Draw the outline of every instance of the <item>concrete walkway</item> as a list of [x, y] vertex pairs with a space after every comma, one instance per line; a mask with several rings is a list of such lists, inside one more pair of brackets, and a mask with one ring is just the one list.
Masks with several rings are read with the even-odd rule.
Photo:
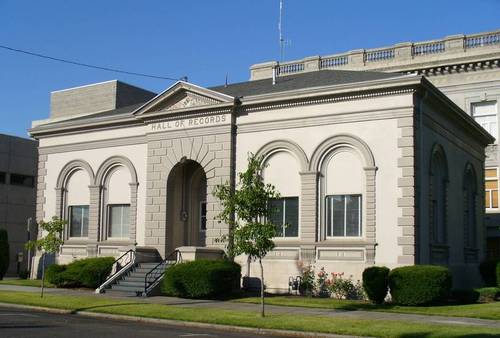
[[[356, 319], [377, 320], [409, 321], [413, 322], [472, 326], [492, 328], [498, 328], [500, 334], [500, 321], [460, 317], [433, 316], [429, 315], [409, 314], [382, 312], [357, 310], [353, 311], [333, 309], [326, 309], [295, 307], [266, 305], [266, 311], [270, 313], [283, 314], [313, 315], [318, 315], [330, 317], [339, 317]], [[259, 311], [260, 304], [251, 304], [228, 301], [202, 300], [183, 299], [179, 298], [159, 296], [147, 297], [132, 297], [103, 294], [96, 294], [88, 290], [59, 289], [51, 288], [46, 288], [45, 293], [50, 294], [69, 296], [73, 295], [78, 296], [84, 296], [105, 297], [111, 299], [124, 300], [142, 303], [149, 303], [160, 304], [183, 307], [202, 307], [238, 311], [249, 311], [254, 312]], [[0, 285], [0, 291], [14, 291], [35, 292], [39, 293], [40, 289], [36, 287], [5, 285]]]

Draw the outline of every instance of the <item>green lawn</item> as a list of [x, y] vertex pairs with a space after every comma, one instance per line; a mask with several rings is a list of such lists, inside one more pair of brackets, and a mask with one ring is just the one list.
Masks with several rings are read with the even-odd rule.
[[[0, 280], [0, 284], [9, 285], [29, 286], [36, 287], [41, 287], [41, 280], [23, 279], [3, 279], [5, 280]], [[54, 285], [45, 281], [45, 287], [51, 288], [55, 287]]]
[[315, 315], [269, 314], [264, 318], [260, 318], [258, 312], [254, 312], [222, 310], [210, 308], [194, 308], [145, 303], [134, 300], [113, 300], [108, 298], [96, 296], [69, 296], [46, 295], [43, 299], [37, 294], [22, 292], [0, 291], [0, 302], [40, 306], [78, 311], [86, 311], [154, 318], [231, 325], [260, 328], [305, 331], [312, 331], [324, 333], [329, 333], [386, 337], [462, 337], [470, 336], [479, 337], [491, 337], [500, 335], [500, 330], [459, 325], [443, 325], [413, 322], [374, 320], [362, 320], [339, 317], [334, 318]]
[[[350, 310], [360, 310], [418, 314], [476, 318], [500, 320], [500, 302], [460, 305], [432, 306], [420, 306], [422, 307], [413, 306], [374, 305], [366, 302], [358, 301], [338, 300], [327, 298], [311, 298], [295, 296], [272, 296], [265, 299], [267, 304], [286, 306], [316, 308]], [[235, 302], [254, 303], [260, 303], [260, 298], [256, 297], [236, 299]]]

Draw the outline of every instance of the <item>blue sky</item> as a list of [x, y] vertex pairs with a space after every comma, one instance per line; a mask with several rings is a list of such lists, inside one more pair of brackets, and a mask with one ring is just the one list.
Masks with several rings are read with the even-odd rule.
[[[187, 74], [190, 82], [205, 86], [223, 84], [227, 72], [230, 83], [248, 80], [250, 64], [279, 59], [278, 29], [279, 0], [196, 0], [170, 1], [92, 0], [78, 1], [56, 0], [48, 1], [0, 0], [0, 44], [61, 58], [144, 73], [178, 78]], [[500, 28], [500, 0], [426, 0], [412, 1], [390, 0], [368, 1], [285, 0], [284, 32], [291, 45], [286, 48], [285, 59], [295, 59], [313, 55], [324, 55], [361, 48], [379, 47], [400, 42], [439, 38], [452, 34], [481, 32]], [[48, 118], [49, 112], [49, 93], [55, 90], [113, 79], [117, 79], [158, 92], [169, 86], [169, 81], [143, 78], [78, 67], [10, 52], [0, 49], [0, 133], [24, 136], [32, 120]]]

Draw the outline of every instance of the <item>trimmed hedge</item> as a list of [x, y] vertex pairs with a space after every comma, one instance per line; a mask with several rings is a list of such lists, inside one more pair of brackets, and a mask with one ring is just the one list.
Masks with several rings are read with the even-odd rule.
[[388, 277], [390, 269], [386, 267], [373, 266], [365, 269], [362, 276], [363, 282], [363, 287], [368, 297], [373, 303], [377, 304], [381, 304], [383, 303], [388, 291]]
[[105, 279], [111, 271], [115, 259], [112, 257], [98, 257], [94, 258], [90, 258], [77, 260], [67, 265], [52, 265], [47, 268], [46, 273], [46, 277], [47, 281], [59, 287], [72, 288], [80, 287], [93, 288], [97, 288]]
[[500, 261], [499, 261], [496, 266], [496, 276], [497, 286], [500, 287]]
[[161, 287], [162, 293], [168, 296], [172, 296], [186, 298], [216, 298], [230, 294], [240, 287], [241, 271], [240, 265], [234, 262], [228, 261], [222, 261], [199, 260], [177, 264], [167, 269]]
[[452, 284], [452, 276], [447, 267], [428, 265], [416, 265], [414, 266], [407, 266], [394, 269], [389, 273], [389, 285], [392, 298], [395, 303], [401, 305], [422, 305], [434, 303], [445, 300], [449, 296]]
[[498, 276], [499, 272], [498, 271], [498, 267], [500, 264], [500, 260], [496, 259], [498, 260], [487, 260], [482, 262], [479, 266], [479, 270], [483, 280], [485, 284], [485, 286], [492, 287], [500, 286], [500, 277]]
[[483, 288], [478, 288], [474, 290], [479, 293], [479, 301], [482, 302], [492, 302], [498, 300], [500, 300], [500, 288], [498, 287], [487, 287]]
[[2, 280], [4, 276], [8, 269], [9, 263], [10, 258], [9, 253], [8, 232], [4, 229], [0, 229], [0, 280]]

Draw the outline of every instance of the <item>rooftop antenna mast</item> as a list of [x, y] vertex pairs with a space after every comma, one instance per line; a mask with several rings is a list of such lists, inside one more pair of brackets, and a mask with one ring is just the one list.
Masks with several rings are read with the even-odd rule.
[[283, 62], [284, 60], [284, 53], [285, 41], [283, 36], [282, 27], [283, 10], [284, 6], [284, 0], [280, 0], [280, 4], [279, 21], [278, 27], [279, 33], [280, 54], [280, 61]]

